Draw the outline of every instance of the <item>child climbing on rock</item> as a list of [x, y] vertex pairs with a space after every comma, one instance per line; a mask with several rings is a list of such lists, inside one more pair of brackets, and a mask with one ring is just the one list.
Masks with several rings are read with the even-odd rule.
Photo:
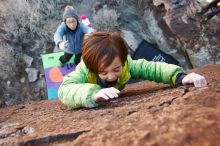
[[146, 59], [132, 60], [128, 53], [128, 46], [124, 39], [117, 33], [103, 32], [94, 32], [89, 35], [84, 41], [83, 45], [82, 54], [83, 61], [80, 62], [75, 71], [72, 72], [68, 75], [63, 78], [63, 81], [58, 91], [58, 95], [61, 102], [71, 108], [88, 107], [90, 108], [98, 106], [99, 101], [105, 100], [109, 100], [120, 97], [120, 92], [131, 78], [138, 79], [142, 79], [165, 83], [165, 84], [182, 85], [193, 83], [195, 87], [204, 87], [208, 85], [205, 78], [199, 74], [191, 73], [187, 75], [181, 67], [175, 65], [159, 62], [153, 62], [145, 60]]

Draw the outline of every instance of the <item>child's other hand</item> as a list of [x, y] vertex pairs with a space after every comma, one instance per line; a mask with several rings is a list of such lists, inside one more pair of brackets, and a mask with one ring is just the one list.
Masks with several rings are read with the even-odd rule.
[[207, 82], [205, 78], [202, 76], [198, 74], [194, 73], [191, 73], [187, 75], [183, 78], [182, 83], [184, 85], [188, 84], [193, 83], [195, 87], [206, 87], [207, 86]]
[[107, 100], [115, 98], [117, 98], [119, 93], [121, 92], [117, 89], [113, 87], [109, 87], [111, 88], [106, 88], [102, 89], [94, 95], [95, 102], [96, 101], [100, 101]]
[[64, 41], [60, 43], [59, 46], [60, 49], [63, 50], [66, 48], [67, 48], [68, 44], [68, 41]]

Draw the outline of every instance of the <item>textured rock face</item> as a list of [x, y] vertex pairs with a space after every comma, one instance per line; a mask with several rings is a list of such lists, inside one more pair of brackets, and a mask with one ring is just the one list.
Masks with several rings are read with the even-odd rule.
[[[200, 9], [202, 4], [197, 1], [185, 0], [95, 0], [77, 0], [47, 1], [41, 0], [37, 1], [15, 0], [1, 0], [0, 7], [0, 62], [0, 95], [1, 99], [0, 106], [5, 106], [31, 100], [46, 99], [46, 85], [42, 84], [44, 75], [40, 54], [45, 53], [51, 53], [54, 47], [53, 35], [62, 18], [62, 13], [65, 5], [69, 4], [74, 6], [77, 10], [79, 15], [86, 14], [95, 28], [99, 31], [118, 31], [126, 40], [132, 50], [135, 50], [140, 42], [144, 39], [152, 43], [165, 52], [171, 55], [179, 61], [181, 66], [187, 69], [193, 67], [203, 66], [207, 64], [219, 63], [220, 49], [220, 45], [219, 41], [220, 35], [219, 16], [214, 17], [206, 23], [202, 23], [202, 15], [199, 15], [195, 12]], [[28, 68], [32, 68], [38, 72], [34, 79], [28, 79], [29, 74], [24, 70]], [[24, 54], [33, 59], [28, 61], [24, 58]], [[93, 5], [98, 3], [98, 7]], [[35, 81], [30, 83], [30, 81]]]
[[118, 99], [106, 103], [102, 103], [99, 108], [91, 109], [83, 109], [71, 110], [62, 105], [58, 100], [45, 101], [38, 101], [27, 104], [22, 104], [0, 109], [0, 145], [74, 145], [79, 146], [83, 145], [92, 146], [102, 145], [109, 146], [115, 145], [138, 146], [147, 146], [151, 145], [158, 146], [186, 146], [190, 145], [197, 146], [218, 146], [220, 142], [220, 84], [219, 69], [220, 65], [211, 65], [204, 67], [189, 71], [199, 73], [205, 76], [208, 82], [208, 87], [202, 88], [197, 88], [190, 86], [177, 87], [175, 88], [167, 85], [150, 82], [142, 82], [128, 85]]
[[[220, 20], [217, 16], [207, 22], [203, 22], [203, 16], [196, 13], [201, 9], [202, 3], [195, 1], [186, 0], [186, 1], [179, 0], [179, 1], [168, 0], [164, 0], [160, 1], [154, 0], [150, 7], [154, 10], [147, 9], [145, 12], [145, 18], [148, 24], [151, 28], [152, 34], [156, 40], [160, 48], [164, 48], [165, 52], [168, 52], [179, 60], [181, 65], [186, 67], [192, 65], [193, 67], [197, 67], [209, 64], [215, 63], [219, 63], [219, 57], [220, 45], [219, 40], [220, 36], [219, 25], [216, 25]], [[156, 24], [156, 28], [152, 29]]]

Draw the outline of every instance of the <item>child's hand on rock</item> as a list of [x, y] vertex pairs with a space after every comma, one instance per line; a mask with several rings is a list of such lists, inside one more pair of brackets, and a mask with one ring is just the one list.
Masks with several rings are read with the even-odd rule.
[[193, 83], [195, 87], [206, 87], [207, 86], [207, 82], [205, 78], [205, 77], [202, 76], [198, 74], [194, 73], [191, 73], [187, 75], [183, 78], [182, 83], [184, 85]]
[[117, 95], [121, 92], [119, 90], [113, 87], [109, 87], [111, 88], [106, 88], [102, 89], [95, 94], [94, 97], [95, 101], [100, 101], [107, 100], [111, 99], [116, 98], [119, 96]]

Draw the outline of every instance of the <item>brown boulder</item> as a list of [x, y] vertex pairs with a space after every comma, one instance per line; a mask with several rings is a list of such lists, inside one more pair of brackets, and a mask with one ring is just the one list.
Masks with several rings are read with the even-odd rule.
[[31, 102], [26, 104], [16, 105], [0, 109], [0, 145], [53, 145], [57, 144], [64, 145], [84, 145], [88, 146], [93, 145], [118, 146], [122, 145], [127, 146], [133, 146], [137, 145], [142, 146], [187, 146], [191, 145], [196, 146], [216, 146], [220, 145], [220, 79], [220, 65], [209, 65], [205, 67], [192, 70], [205, 76], [208, 82], [208, 87], [202, 88], [197, 88], [190, 86], [174, 87], [167, 85], [150, 82], [146, 81], [133, 84], [127, 86], [119, 99], [113, 100], [107, 103], [103, 103], [100, 107], [93, 109], [82, 109], [72, 110], [65, 107], [57, 100]]

